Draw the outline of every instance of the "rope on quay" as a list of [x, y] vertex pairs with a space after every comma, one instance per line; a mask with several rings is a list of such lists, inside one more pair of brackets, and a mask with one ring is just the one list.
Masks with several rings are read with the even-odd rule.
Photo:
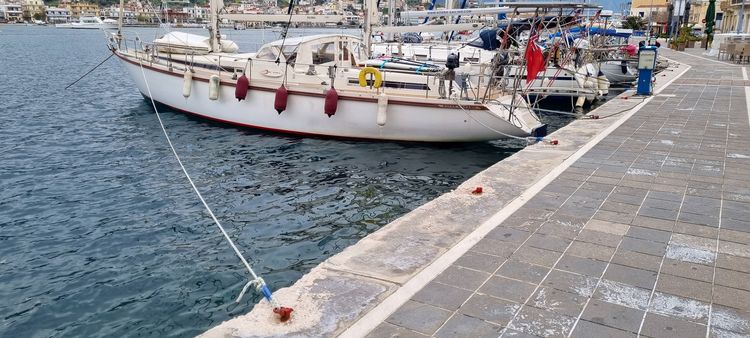
[[169, 136], [161, 118], [155, 102], [140, 58], [138, 58], [139, 64], [146, 88], [160, 126], [171, 150], [179, 165], [194, 191], [230, 246], [249, 272], [253, 278], [247, 282], [236, 299], [238, 304], [246, 292], [252, 286], [268, 300], [273, 307], [273, 312], [278, 315], [281, 322], [289, 321], [293, 309], [289, 307], [283, 307], [274, 299], [271, 291], [265, 281], [256, 274], [248, 262], [227, 233], [207, 203], [190, 176], [176, 150]]

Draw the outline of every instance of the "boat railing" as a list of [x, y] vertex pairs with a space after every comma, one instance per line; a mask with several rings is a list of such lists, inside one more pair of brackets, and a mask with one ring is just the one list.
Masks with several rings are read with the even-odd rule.
[[[507, 74], [501, 75], [485, 74], [490, 67], [475, 74], [457, 74], [453, 80], [449, 80], [443, 72], [429, 71], [412, 71], [383, 68], [377, 69], [381, 73], [384, 91], [400, 90], [401, 95], [413, 91], [411, 96], [438, 99], [448, 99], [479, 103], [487, 103], [499, 96], [515, 92], [510, 82], [514, 79]], [[220, 76], [235, 79], [250, 68], [253, 63], [264, 62], [275, 63], [275, 60], [263, 60], [223, 56], [219, 55], [215, 57], [209, 55], [195, 53], [177, 54], [161, 51], [151, 43], [146, 43], [137, 36], [132, 39], [122, 38], [119, 48], [127, 54], [142, 63], [151, 66], [155, 64], [165, 66], [171, 70], [186, 71], [198, 66], [211, 71], [215, 70]], [[330, 84], [330, 81], [341, 81], [341, 76], [331, 76], [331, 65], [309, 64], [297, 62], [281, 62], [287, 67], [281, 69], [280, 77], [301, 74], [318, 77], [320, 81], [318, 84]], [[423, 76], [419, 82], [405, 82], [398, 80], [398, 74], [417, 73]], [[358, 76], [354, 75], [346, 78], [347, 84], [333, 83], [343, 89], [350, 85], [359, 84]], [[378, 89], [372, 87], [372, 80], [368, 80], [368, 87], [377, 93]], [[347, 67], [337, 67], [334, 72], [344, 71]], [[360, 67], [352, 65], [353, 70]]]

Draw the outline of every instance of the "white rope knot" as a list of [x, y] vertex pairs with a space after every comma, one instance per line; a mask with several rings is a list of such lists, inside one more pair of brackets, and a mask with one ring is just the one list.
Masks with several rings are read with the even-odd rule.
[[264, 285], [266, 285], [264, 280], [260, 277], [256, 277], [256, 278], [248, 281], [243, 288], [238, 296], [237, 300], [236, 298], [236, 303], [239, 303], [244, 295], [251, 286], [254, 286], [255, 290], [259, 293], [262, 294], [262, 290]]

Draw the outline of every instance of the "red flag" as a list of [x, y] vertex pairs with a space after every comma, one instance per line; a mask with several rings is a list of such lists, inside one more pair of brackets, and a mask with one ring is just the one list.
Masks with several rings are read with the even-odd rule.
[[545, 65], [543, 54], [540, 47], [536, 43], [538, 36], [536, 34], [530, 37], [525, 53], [525, 57], [527, 61], [527, 71], [526, 84], [528, 84], [534, 80], [539, 72], [544, 69]]

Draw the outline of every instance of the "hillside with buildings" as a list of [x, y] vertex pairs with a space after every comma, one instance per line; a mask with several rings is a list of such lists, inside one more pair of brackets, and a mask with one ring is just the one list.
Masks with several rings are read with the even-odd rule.
[[[96, 3], [76, 0], [54, 0], [46, 3], [42, 0], [0, 0], [0, 23], [29, 22], [63, 23], [77, 20], [81, 17], [94, 16], [102, 18], [117, 19], [119, 15], [119, 0], [100, 0]], [[658, 34], [667, 34], [674, 31], [678, 25], [691, 25], [696, 32], [701, 32], [709, 0], [634, 0], [624, 3], [609, 1], [606, 6], [618, 13], [640, 18], [645, 24], [644, 28]], [[173, 24], [204, 23], [208, 18], [208, 9], [205, 0], [187, 0], [167, 1], [168, 6], [159, 7], [161, 3], [135, 0], [126, 0], [124, 18], [125, 24], [157, 24], [161, 16]], [[296, 14], [317, 15], [340, 15], [346, 18], [357, 18], [362, 10], [361, 0], [300, 0], [294, 10]], [[226, 4], [226, 12], [232, 14], [284, 14], [289, 0], [235, 0]], [[742, 0], [716, 0], [716, 31], [729, 32], [738, 30], [738, 24], [741, 20], [741, 11], [750, 12], [750, 6], [742, 6]], [[427, 8], [428, 0], [398, 0], [395, 6], [400, 9], [419, 10]], [[750, 27], [747, 20], [743, 20], [740, 30], [746, 33]], [[474, 7], [483, 5], [481, 0], [469, 1], [469, 6]], [[353, 24], [353, 22], [342, 22], [342, 24]]]

